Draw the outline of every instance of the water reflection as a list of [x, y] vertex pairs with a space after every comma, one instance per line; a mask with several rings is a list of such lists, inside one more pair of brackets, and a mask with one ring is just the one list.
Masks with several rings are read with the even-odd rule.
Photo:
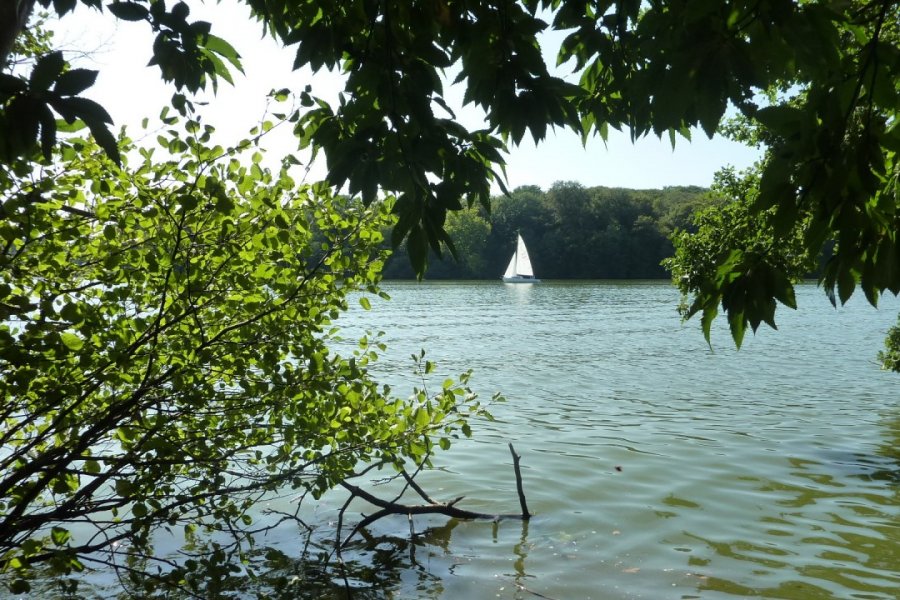
[[[745, 478], [760, 492], [774, 499], [777, 516], [768, 511], [759, 518], [758, 525], [745, 533], [753, 537], [723, 539], [692, 532], [686, 535], [702, 543], [713, 555], [703, 563], [705, 577], [698, 581], [698, 590], [734, 595], [794, 599], [845, 597], [849, 593], [858, 598], [895, 598], [900, 585], [900, 575], [896, 570], [900, 562], [900, 477], [900, 456], [897, 451], [900, 434], [900, 417], [893, 416], [885, 421], [885, 436], [874, 454], [844, 453], [837, 451], [820, 451], [816, 457], [788, 457], [789, 471], [781, 479]], [[738, 563], [756, 565], [750, 571]], [[728, 572], [741, 574], [729, 579]]]
[[[811, 309], [815, 288], [797, 290], [805, 311], [781, 315], [781, 331], [748, 339], [739, 355], [732, 348], [726, 326], [713, 331], [713, 353], [692, 326], [682, 327], [674, 310], [678, 292], [661, 285], [544, 284], [519, 288], [496, 284], [419, 287], [392, 292], [394, 303], [376, 308], [366, 318], [392, 325], [385, 373], [392, 378], [402, 358], [424, 346], [448, 375], [472, 366], [482, 396], [501, 389], [509, 401], [495, 410], [496, 423], [476, 425], [476, 439], [453, 446], [444, 470], [429, 480], [452, 496], [461, 494], [487, 505], [506, 503], [513, 492], [505, 483], [505, 443], [513, 440], [524, 455], [526, 494], [539, 515], [523, 534], [504, 523], [499, 530], [486, 523], [454, 523], [438, 546], [416, 548], [415, 565], [406, 576], [417, 582], [423, 567], [443, 579], [439, 598], [601, 598], [605, 600], [752, 597], [791, 598], [896, 598], [898, 554], [898, 487], [900, 424], [896, 408], [896, 380], [877, 370], [870, 358], [885, 328], [867, 306]], [[401, 583], [396, 597], [430, 597]], [[894, 323], [897, 310], [888, 307], [886, 322]]]
[[872, 472], [865, 474], [874, 481], [880, 481], [893, 483], [896, 490], [900, 485], [900, 412], [896, 412], [889, 415], [884, 422], [884, 428], [883, 443], [879, 445], [878, 454], [886, 460], [882, 461], [875, 461]]

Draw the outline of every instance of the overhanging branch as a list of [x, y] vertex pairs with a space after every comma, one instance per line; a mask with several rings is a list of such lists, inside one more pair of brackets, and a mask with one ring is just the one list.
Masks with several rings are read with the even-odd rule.
[[[520, 457], [515, 451], [513, 445], [509, 442], [509, 448], [512, 455], [518, 495], [522, 512], [509, 514], [499, 513], [484, 513], [460, 508], [455, 505], [465, 497], [461, 496], [448, 502], [438, 502], [432, 499], [414, 480], [405, 470], [400, 473], [414, 491], [425, 500], [425, 504], [406, 504], [399, 502], [399, 498], [394, 500], [385, 500], [358, 486], [345, 481], [339, 483], [343, 488], [349, 491], [351, 495], [340, 510], [337, 535], [338, 543], [338, 553], [358, 533], [371, 524], [389, 515], [405, 515], [411, 519], [413, 515], [431, 514], [469, 520], [491, 520], [495, 522], [506, 519], [529, 520], [531, 516], [526, 502], [519, 463]], [[360, 498], [380, 509], [365, 517], [355, 526], [348, 536], [341, 541], [341, 528], [344, 514], [354, 498]]]

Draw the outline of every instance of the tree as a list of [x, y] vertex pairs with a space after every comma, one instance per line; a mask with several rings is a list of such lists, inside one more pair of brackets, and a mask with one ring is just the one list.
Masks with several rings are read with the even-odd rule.
[[[552, 249], [548, 257], [556, 263], [561, 277], [570, 278], [579, 276], [579, 270], [589, 263], [588, 257], [595, 251], [588, 238], [596, 227], [596, 222], [591, 211], [591, 201], [589, 192], [578, 183], [561, 181], [553, 184], [547, 193], [545, 201], [550, 210], [552, 227], [545, 244]], [[548, 254], [544, 252], [535, 252], [536, 256]]]
[[487, 266], [484, 256], [484, 252], [490, 231], [490, 224], [481, 217], [476, 210], [469, 209], [455, 212], [448, 214], [446, 228], [448, 233], [453, 241], [462, 271], [463, 277], [470, 278], [484, 271]]
[[[267, 493], [290, 488], [316, 497], [352, 476], [359, 462], [401, 468], [405, 462], [426, 465], [433, 449], [446, 447], [479, 409], [477, 399], [449, 380], [436, 395], [417, 391], [409, 400], [398, 399], [367, 376], [379, 342], [364, 338], [350, 359], [333, 353], [334, 320], [354, 292], [376, 293], [383, 258], [380, 229], [390, 222], [390, 201], [369, 204], [334, 195], [326, 184], [300, 185], [284, 169], [274, 172], [261, 166], [259, 143], [267, 131], [289, 121], [265, 121], [254, 137], [230, 148], [207, 145], [214, 128], [196, 119], [180, 120], [164, 113], [158, 148], [139, 147], [126, 137], [117, 138], [119, 165], [76, 127], [56, 140], [53, 163], [31, 154], [4, 165], [0, 266], [0, 392], [3, 427], [0, 431], [0, 567], [14, 576], [3, 580], [15, 594], [27, 590], [34, 573], [67, 574], [92, 564], [111, 565], [136, 578], [154, 576], [157, 585], [181, 586], [197, 595], [241, 560], [252, 542], [247, 511]], [[212, 553], [177, 562], [154, 556], [152, 535], [160, 527], [183, 530], [186, 541], [215, 532], [231, 536]], [[158, 561], [161, 571], [134, 567], [142, 561]], [[200, 582], [190, 574], [201, 568], [208, 577]]]
[[[311, 139], [318, 140], [334, 165], [341, 165], [355, 154], [330, 127], [336, 121], [346, 125], [346, 139], [354, 139], [359, 114], [380, 114], [379, 125], [401, 148], [427, 129], [432, 156], [457, 145], [482, 148], [432, 116], [431, 105], [444, 103], [438, 70], [458, 62], [468, 101], [485, 108], [491, 133], [516, 144], [528, 129], [535, 139], [543, 138], [547, 126], [564, 126], [603, 136], [609, 127], [628, 127], [635, 137], [649, 133], [688, 136], [691, 127], [699, 126], [710, 136], [716, 131], [729, 104], [769, 131], [770, 158], [764, 165], [754, 211], [774, 208], [775, 235], [782, 236], [806, 219], [804, 245], [814, 255], [834, 238], [838, 242], [824, 276], [825, 289], [844, 300], [857, 284], [874, 303], [882, 291], [900, 292], [900, 271], [897, 264], [897, 150], [900, 134], [897, 116], [900, 63], [896, 14], [892, 1], [834, 3], [775, 0], [764, 2], [594, 2], [549, 1], [543, 2], [431, 2], [396, 10], [389, 4], [352, 3], [332, 17], [317, 20], [313, 3], [298, 8], [291, 23], [281, 23], [259, 4], [253, 4], [285, 42], [316, 34], [333, 41], [310, 50], [299, 44], [299, 63], [341, 65], [349, 72], [347, 105], [322, 117], [329, 127], [323, 130], [315, 119], [306, 121]], [[460, 197], [484, 199], [477, 188], [458, 186], [463, 174], [491, 177], [490, 165], [458, 162], [459, 153], [449, 152], [442, 162], [412, 161], [417, 177], [389, 183], [403, 195], [396, 236], [417, 235], [410, 252], [424, 265], [424, 239], [439, 245], [444, 212]], [[747, 292], [734, 315], [744, 323], [736, 332], [768, 316], [769, 300], [788, 295], [789, 278], [777, 277], [778, 288], [764, 288], [752, 264], [734, 261], [720, 265], [730, 275], [704, 289], [706, 307], [724, 298]], [[578, 87], [549, 75], [537, 49], [536, 33], [546, 28], [536, 9], [553, 9], [551, 29], [570, 31], [559, 50], [558, 61], [572, 60], [581, 77]], [[423, 104], [398, 104], [394, 97], [408, 98], [415, 87]], [[338, 168], [335, 183], [354, 179], [353, 174]], [[452, 185], [427, 184], [429, 173]], [[768, 299], [759, 302], [753, 297], [762, 286]], [[388, 84], [371, 91], [376, 76]], [[478, 159], [492, 159], [486, 149]], [[453, 189], [450, 200], [440, 192]]]
[[[767, 128], [772, 152], [764, 167], [755, 210], [776, 207], [777, 234], [787, 231], [804, 215], [811, 215], [806, 244], [813, 252], [834, 237], [841, 238], [823, 282], [830, 291], [843, 281], [841, 298], [859, 283], [872, 301], [883, 291], [900, 292], [900, 271], [895, 266], [898, 76], [897, 19], [891, 0], [845, 3], [737, 0], [730, 2], [663, 2], [646, 5], [629, 0], [588, 3], [563, 0], [485, 2], [425, 1], [410, 4], [356, 0], [325, 9], [317, 2], [245, 0], [267, 31], [296, 53], [296, 66], [341, 69], [347, 76], [344, 96], [336, 108], [309, 94], [297, 130], [302, 144], [325, 153], [331, 182], [372, 203], [379, 189], [397, 194], [394, 245], [409, 236], [409, 254], [418, 272], [424, 272], [429, 248], [440, 257], [448, 238], [444, 226], [446, 213], [469, 203], [489, 203], [489, 183], [502, 169], [503, 142], [519, 143], [527, 130], [538, 141], [551, 125], [604, 136], [610, 127], [628, 127], [634, 137], [650, 134], [689, 137], [692, 126], [714, 135], [728, 106]], [[153, 59], [164, 79], [189, 92], [229, 78], [229, 67], [240, 68], [239, 58], [229, 44], [210, 33], [210, 24], [190, 21], [187, 4], [138, 0], [112, 3], [107, 9], [117, 18], [148, 23], [157, 33]], [[45, 106], [67, 119], [83, 118], [107, 150], [115, 152], [104, 131], [105, 115], [64, 94], [85, 85], [81, 79], [50, 88], [55, 76], [52, 61], [24, 88], [12, 87], [9, 105], [30, 118], [4, 125], [11, 139], [36, 140], [40, 129], [45, 150], [52, 142], [53, 125]], [[487, 129], [470, 132], [459, 123], [445, 99], [443, 71], [457, 64], [466, 102], [485, 109]], [[581, 77], [577, 86], [550, 75], [541, 54], [537, 36], [548, 29], [568, 32], [557, 54], [560, 62], [570, 61]], [[732, 263], [734, 279], [753, 287], [752, 275]], [[64, 16], [76, 0], [54, 0], [53, 7]], [[28, 8], [35, 0], [19, 0], [15, 5]], [[102, 10], [99, 0], [82, 1]]]
[[[776, 299], [791, 308], [797, 308], [792, 285], [816, 269], [817, 259], [803, 243], [803, 222], [794, 227], [791, 237], [774, 235], [775, 209], [755, 212], [753, 206], [759, 191], [759, 173], [754, 169], [740, 175], [729, 168], [718, 172], [712, 194], [719, 200], [714, 204], [697, 212], [694, 217], [694, 231], [676, 231], [673, 236], [676, 254], [662, 263], [670, 272], [683, 297], [681, 312], [687, 318], [701, 312], [702, 330], [708, 341], [712, 323], [720, 303], [726, 308], [733, 338], [740, 347], [748, 321], [754, 333], [762, 321], [775, 328]], [[735, 278], [734, 271], [752, 274], [753, 280]], [[687, 301], [692, 293], [694, 298], [688, 306]]]
[[694, 296], [685, 316], [701, 313], [704, 333], [709, 340], [709, 326], [721, 307], [726, 311], [734, 340], [739, 346], [748, 325], [755, 331], [761, 321], [775, 327], [776, 300], [794, 309], [793, 283], [814, 269], [819, 258], [826, 258], [820, 279], [831, 303], [846, 302], [858, 285], [873, 306], [882, 292], [900, 293], [900, 240], [896, 239], [900, 224], [900, 166], [897, 159], [900, 137], [897, 118], [900, 83], [900, 24], [893, 9], [882, 3], [852, 3], [842, 15], [821, 6], [812, 6], [801, 38], [814, 34], [797, 54], [797, 64], [762, 87], [768, 106], [747, 111], [721, 128], [737, 140], [767, 148], [764, 160], [736, 186], [733, 173], [724, 172], [732, 181], [728, 195], [731, 202], [708, 211], [699, 219], [697, 235], [677, 234], [675, 258], [667, 264], [685, 296]]
[[878, 353], [878, 358], [884, 369], [888, 369], [893, 371], [900, 372], [900, 317], [898, 317], [898, 324], [892, 327], [889, 331], [885, 341], [885, 350]]

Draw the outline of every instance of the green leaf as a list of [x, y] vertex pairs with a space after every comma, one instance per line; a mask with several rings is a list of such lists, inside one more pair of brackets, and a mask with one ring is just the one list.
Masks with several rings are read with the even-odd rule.
[[107, 123], [112, 125], [113, 121], [109, 114], [101, 105], [94, 101], [86, 98], [78, 97], [69, 97], [64, 99], [53, 101], [51, 103], [67, 121], [71, 122], [78, 118], [82, 119], [90, 128], [92, 123], [97, 124]]
[[838, 292], [838, 296], [842, 305], [848, 301], [854, 291], [856, 284], [856, 279], [852, 271], [848, 268], [840, 268], [837, 280]]
[[0, 93], [11, 95], [20, 92], [26, 91], [28, 87], [27, 83], [20, 78], [6, 73], [0, 73]]
[[718, 314], [718, 307], [716, 302], [713, 302], [704, 307], [701, 316], [701, 325], [704, 337], [708, 344], [711, 344], [711, 326]]
[[30, 86], [33, 91], [47, 91], [60, 74], [65, 66], [65, 61], [61, 51], [54, 51], [40, 58], [36, 64], [30, 76]]
[[804, 111], [796, 107], [782, 104], [763, 108], [756, 113], [756, 119], [762, 123], [763, 125], [780, 133], [785, 133], [793, 131], [799, 128], [808, 118]]
[[117, 479], [115, 483], [115, 488], [116, 494], [123, 498], [127, 498], [131, 496], [135, 489], [135, 487], [129, 480], [125, 479]]
[[76, 334], [68, 332], [65, 332], [60, 335], [61, 340], [66, 347], [73, 351], [81, 350], [84, 346], [84, 342], [81, 337]]
[[221, 213], [226, 214], [230, 214], [235, 210], [236, 205], [233, 199], [229, 196], [223, 194], [216, 199], [216, 210]]
[[746, 320], [744, 310], [731, 309], [728, 313], [727, 317], [730, 328], [731, 334], [737, 348], [740, 349], [746, 330], [747, 321]]
[[[57, 15], [62, 16], [74, 10], [78, 1], [79, 0], [53, 0], [53, 5]], [[99, 8], [100, 4], [100, 0], [88, 0], [85, 5]]]
[[121, 158], [116, 140], [110, 131], [106, 127], [101, 124], [92, 124], [86, 121], [87, 124], [99, 146], [103, 149], [109, 158], [118, 165], [121, 165]]
[[57, 122], [53, 114], [46, 105], [41, 105], [38, 115], [40, 122], [40, 136], [41, 150], [44, 157], [47, 161], [51, 160], [53, 148], [56, 142]]
[[65, 73], [58, 78], [54, 87], [54, 92], [63, 96], [74, 96], [94, 85], [98, 72], [96, 71], [84, 69], [73, 69]]
[[148, 8], [141, 4], [134, 2], [114, 2], [107, 5], [108, 10], [119, 19], [126, 21], [138, 21], [147, 19], [149, 12]]
[[240, 55], [230, 43], [223, 39], [211, 34], [207, 34], [204, 39], [203, 44], [208, 50], [221, 56], [227, 60], [236, 68], [243, 73], [243, 69], [240, 60]]
[[422, 226], [418, 224], [411, 228], [407, 242], [408, 246], [408, 254], [413, 267], [416, 273], [420, 278], [424, 276], [427, 267], [428, 251], [429, 246], [427, 235]]
[[71, 534], [68, 530], [61, 527], [53, 527], [51, 530], [51, 538], [53, 542], [56, 546], [62, 546], [66, 545], [71, 538]]

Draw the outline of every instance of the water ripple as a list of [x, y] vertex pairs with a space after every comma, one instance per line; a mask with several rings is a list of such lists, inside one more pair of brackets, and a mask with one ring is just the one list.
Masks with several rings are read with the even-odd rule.
[[[377, 372], [397, 389], [414, 384], [406, 357], [424, 347], [441, 368], [438, 380], [473, 367], [475, 388], [485, 397], [499, 389], [509, 401], [495, 407], [496, 422], [475, 424], [476, 438], [459, 443], [438, 459], [443, 469], [424, 473], [421, 481], [441, 498], [465, 494], [473, 510], [516, 510], [515, 484], [506, 443], [512, 440], [522, 457], [528, 505], [538, 514], [530, 525], [470, 523], [453, 525], [447, 557], [428, 566], [441, 580], [442, 598], [525, 598], [516, 584], [553, 598], [731, 598], [737, 596], [777, 598], [896, 598], [900, 583], [900, 410], [896, 402], [897, 376], [879, 371], [873, 358], [900, 305], [888, 297], [879, 312], [855, 300], [835, 311], [812, 285], [798, 288], [799, 311], [778, 311], [780, 332], [762, 331], [735, 352], [723, 322], [714, 327], [711, 351], [693, 323], [683, 327], [675, 311], [677, 292], [663, 283], [525, 285], [475, 284], [389, 284], [392, 302], [375, 302], [370, 312], [356, 311], [343, 323], [349, 332], [383, 327], [389, 348]], [[396, 597], [418, 597], [417, 591], [400, 587]]]

